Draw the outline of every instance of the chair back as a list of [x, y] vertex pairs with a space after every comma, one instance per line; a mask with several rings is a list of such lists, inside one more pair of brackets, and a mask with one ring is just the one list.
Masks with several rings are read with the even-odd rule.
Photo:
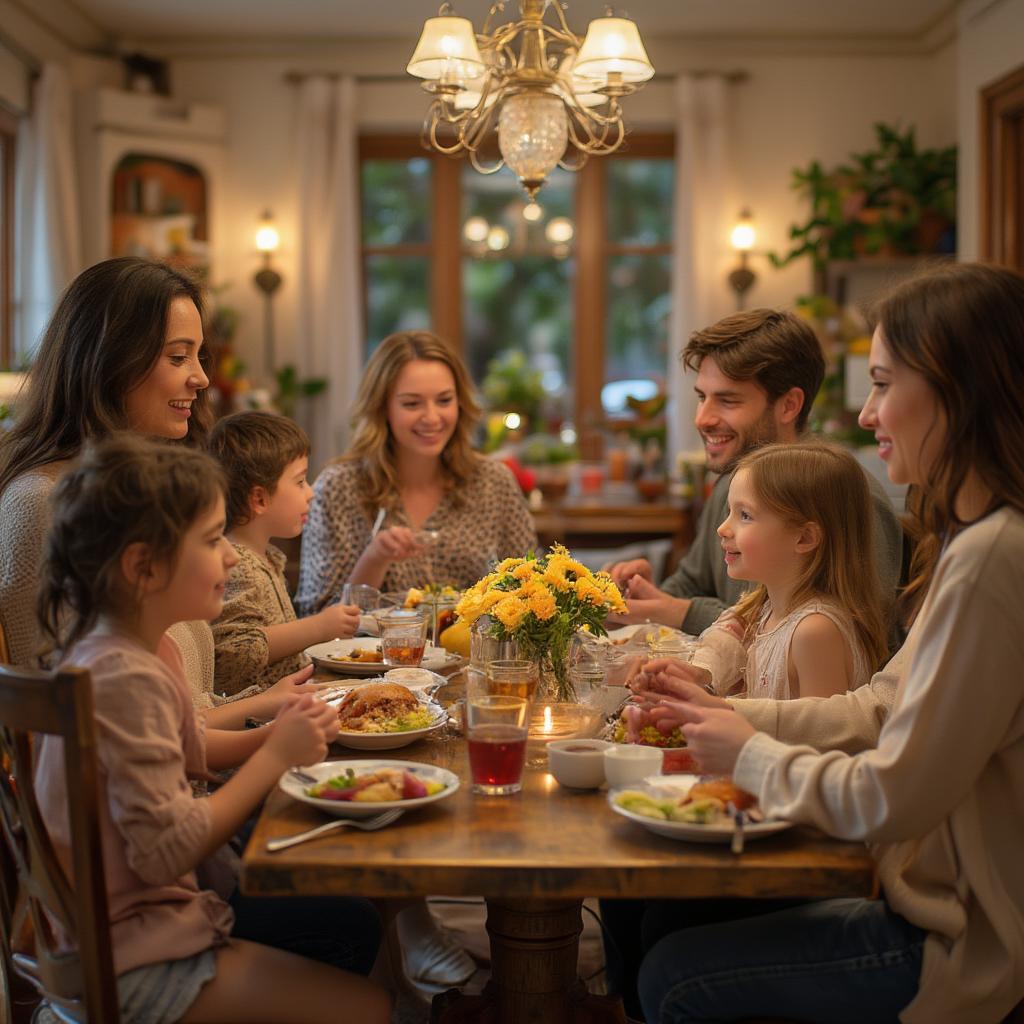
[[[9, 763], [11, 770], [0, 772], [0, 837], [4, 846], [0, 860], [0, 923], [5, 956], [17, 972], [34, 984], [59, 1013], [61, 1006], [84, 1015], [90, 1021], [117, 1024], [119, 1016], [99, 823], [98, 776], [91, 679], [86, 669], [64, 668], [52, 673], [0, 666], [0, 753]], [[35, 792], [31, 746], [33, 732], [63, 737], [74, 883], [65, 875], [41, 816]], [[60, 952], [48, 912], [74, 944], [74, 952]], [[32, 951], [22, 951], [18, 939], [31, 934]]]

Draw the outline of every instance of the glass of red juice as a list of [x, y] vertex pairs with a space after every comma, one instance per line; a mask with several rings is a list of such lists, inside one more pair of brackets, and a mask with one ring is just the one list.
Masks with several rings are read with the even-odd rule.
[[510, 795], [521, 790], [527, 743], [529, 702], [525, 698], [512, 695], [480, 695], [468, 697], [466, 705], [467, 739], [473, 792], [485, 795]]

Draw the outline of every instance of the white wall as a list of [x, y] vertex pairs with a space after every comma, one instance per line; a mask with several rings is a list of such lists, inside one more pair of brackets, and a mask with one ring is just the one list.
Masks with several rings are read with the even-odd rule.
[[[872, 146], [875, 121], [915, 125], [922, 145], [947, 145], [957, 140], [954, 45], [927, 55], [880, 54], [874, 57], [845, 54], [755, 56], [703, 50], [698, 61], [691, 48], [664, 40], [650, 48], [655, 65], [666, 74], [701, 67], [746, 71], [748, 79], [733, 85], [737, 201], [753, 208], [759, 230], [759, 248], [786, 250], [788, 225], [807, 216], [806, 205], [789, 189], [790, 171], [817, 158], [827, 165], [841, 160], [852, 150]], [[283, 77], [288, 70], [345, 70], [356, 74], [400, 72], [405, 52], [393, 43], [369, 43], [342, 62], [306, 52], [287, 58], [217, 56], [175, 59], [171, 68], [175, 91], [184, 100], [217, 102], [226, 108], [228, 128], [226, 209], [220, 223], [233, 224], [235, 233], [217, 246], [223, 256], [215, 278], [234, 284], [227, 298], [245, 314], [238, 347], [257, 361], [260, 328], [260, 297], [249, 281], [258, 264], [251, 238], [260, 210], [271, 206], [280, 222], [283, 243], [278, 262], [286, 280], [277, 298], [279, 346], [284, 357], [294, 342], [295, 211], [293, 205], [292, 127], [295, 95]], [[368, 130], [418, 130], [428, 99], [414, 83], [370, 82], [360, 85], [361, 119]], [[807, 259], [779, 271], [755, 256], [758, 281], [748, 299], [751, 304], [788, 305], [811, 287], [811, 268]], [[638, 128], [668, 128], [672, 119], [670, 84], [656, 81], [626, 103], [629, 122]]]
[[960, 126], [958, 221], [958, 250], [960, 258], [967, 260], [976, 259], [980, 256], [980, 207], [979, 110], [981, 90], [1024, 64], [1024, 0], [965, 0], [959, 9], [957, 106]]

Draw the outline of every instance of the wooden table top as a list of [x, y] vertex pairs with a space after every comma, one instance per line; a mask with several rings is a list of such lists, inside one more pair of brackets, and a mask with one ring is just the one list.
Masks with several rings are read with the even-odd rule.
[[[471, 793], [465, 744], [459, 736], [426, 739], [401, 750], [378, 753], [332, 749], [332, 758], [386, 757], [438, 764], [457, 773], [463, 784], [453, 796], [407, 813], [397, 823], [374, 833], [348, 829], [272, 854], [265, 852], [266, 840], [323, 824], [326, 816], [276, 790], [269, 797], [242, 861], [242, 888], [249, 894], [347, 894], [393, 897], [438, 893], [529, 899], [600, 897], [823, 897], [868, 895], [872, 891], [873, 863], [864, 845], [831, 840], [813, 829], [798, 828], [751, 842], [740, 856], [734, 856], [727, 845], [692, 844], [660, 837], [610, 811], [604, 791], [577, 792], [563, 789], [544, 768], [525, 768], [523, 792], [514, 796], [488, 797]], [[531, 744], [528, 760], [543, 757], [543, 746]]]

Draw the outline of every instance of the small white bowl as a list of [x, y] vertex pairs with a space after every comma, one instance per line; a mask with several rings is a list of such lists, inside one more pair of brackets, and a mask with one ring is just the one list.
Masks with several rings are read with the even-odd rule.
[[551, 741], [547, 746], [549, 767], [550, 772], [562, 786], [577, 789], [594, 789], [605, 782], [604, 751], [613, 745], [606, 741], [596, 739], [580, 738]]
[[415, 667], [401, 667], [386, 671], [383, 678], [388, 681], [402, 685], [410, 689], [424, 689], [437, 684], [438, 676], [429, 670]]
[[605, 776], [609, 786], [614, 787], [633, 785], [642, 781], [649, 776], [661, 774], [663, 754], [662, 748], [633, 744], [610, 744], [603, 754]]

